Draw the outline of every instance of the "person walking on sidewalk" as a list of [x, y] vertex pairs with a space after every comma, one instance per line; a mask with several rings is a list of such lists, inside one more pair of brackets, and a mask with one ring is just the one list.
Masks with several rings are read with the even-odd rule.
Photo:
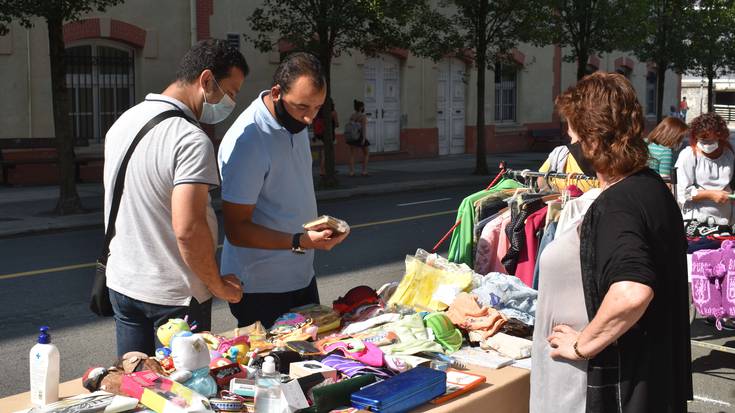
[[364, 176], [368, 176], [367, 168], [369, 156], [369, 150], [370, 142], [366, 139], [367, 117], [365, 114], [365, 105], [363, 101], [354, 100], [354, 112], [351, 116], [349, 121], [355, 130], [359, 131], [359, 138], [352, 140], [347, 140], [347, 143], [350, 147], [349, 168], [349, 176], [355, 176], [354, 167], [355, 159], [355, 152], [362, 152], [363, 164], [361, 175]]
[[178, 110], [183, 116], [163, 120], [142, 139], [131, 156], [107, 265], [107, 279], [116, 327], [117, 351], [119, 356], [130, 351], [140, 351], [152, 356], [156, 347], [155, 330], [169, 319], [187, 316], [189, 323], [196, 323], [200, 331], [210, 330], [212, 295], [232, 303], [239, 301], [242, 293], [239, 281], [235, 276], [221, 276], [216, 261], [217, 223], [208, 192], [220, 185], [212, 142], [200, 127], [200, 123], [214, 124], [224, 120], [236, 106], [234, 101], [249, 70], [245, 59], [239, 51], [230, 48], [226, 41], [213, 39], [198, 42], [181, 60], [175, 80], [160, 94], [148, 94], [144, 101], [124, 112], [106, 133], [104, 178], [105, 194], [105, 223], [109, 217], [114, 183], [120, 164], [137, 132], [155, 116], [167, 111]]
[[305, 230], [302, 225], [318, 216], [312, 174], [312, 162], [307, 127], [313, 120], [326, 98], [326, 83], [323, 70], [316, 56], [305, 53], [294, 53], [285, 58], [276, 70], [271, 89], [262, 92], [238, 118], [223, 137], [218, 154], [221, 177], [225, 239], [221, 262], [223, 272], [236, 274], [243, 283], [244, 295], [240, 303], [231, 303], [230, 308], [240, 328], [259, 320], [267, 328], [281, 315], [298, 306], [320, 302], [313, 265], [314, 249], [329, 250], [344, 240], [347, 234], [338, 235], [327, 229]]
[[686, 119], [687, 113], [689, 109], [686, 97], [682, 97], [682, 99], [680, 103], [679, 104], [679, 108], [680, 116], [682, 121], [686, 122]]

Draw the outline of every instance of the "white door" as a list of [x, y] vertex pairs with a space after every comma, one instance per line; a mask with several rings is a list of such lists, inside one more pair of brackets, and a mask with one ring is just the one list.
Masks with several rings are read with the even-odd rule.
[[367, 139], [371, 142], [370, 151], [375, 152], [398, 151], [400, 147], [400, 66], [398, 60], [390, 56], [381, 55], [381, 56], [367, 59], [364, 67], [366, 116], [368, 116]]
[[439, 70], [437, 92], [437, 125], [439, 137], [439, 155], [454, 154], [460, 154], [465, 152], [465, 98], [466, 86], [464, 82], [465, 72], [465, 64], [456, 59], [444, 59], [439, 64]]

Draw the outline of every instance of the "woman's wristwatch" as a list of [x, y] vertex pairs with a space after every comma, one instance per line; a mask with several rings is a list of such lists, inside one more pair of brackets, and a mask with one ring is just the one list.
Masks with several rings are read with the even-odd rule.
[[300, 243], [300, 239], [303, 234], [304, 233], [297, 233], [293, 235], [292, 242], [292, 246], [291, 251], [295, 254], [303, 254], [306, 252], [304, 248], [301, 247]]

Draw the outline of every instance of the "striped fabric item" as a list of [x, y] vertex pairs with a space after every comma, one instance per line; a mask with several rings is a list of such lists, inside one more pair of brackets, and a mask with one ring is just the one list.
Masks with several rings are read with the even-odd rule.
[[357, 376], [367, 374], [372, 374], [379, 379], [386, 379], [394, 375], [390, 370], [368, 366], [352, 359], [335, 354], [330, 354], [320, 362], [338, 371], [346, 376], [351, 378]]
[[664, 177], [670, 177], [673, 165], [673, 152], [670, 148], [654, 143], [648, 144], [649, 156], [650, 156], [648, 164], [650, 168]]

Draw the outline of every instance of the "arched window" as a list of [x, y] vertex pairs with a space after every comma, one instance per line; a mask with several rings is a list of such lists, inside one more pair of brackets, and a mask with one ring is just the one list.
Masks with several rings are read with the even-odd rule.
[[134, 104], [134, 53], [132, 49], [109, 42], [93, 42], [69, 47], [66, 50], [66, 85], [69, 91], [71, 104], [69, 115], [71, 119], [75, 138], [101, 142], [109, 128], [122, 113]]

